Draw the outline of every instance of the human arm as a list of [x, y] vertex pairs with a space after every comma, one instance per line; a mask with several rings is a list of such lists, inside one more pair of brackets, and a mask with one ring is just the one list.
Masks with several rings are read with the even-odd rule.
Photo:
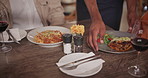
[[90, 47], [95, 51], [98, 51], [97, 37], [99, 33], [100, 37], [103, 37], [104, 33], [105, 35], [106, 28], [101, 16], [100, 12], [99, 12], [96, 0], [84, 0], [89, 12], [91, 19], [91, 23], [88, 34], [87, 38], [87, 42]]
[[50, 23], [50, 25], [63, 25], [65, 22], [64, 10], [62, 5], [61, 4], [61, 0], [48, 0], [49, 4], [48, 2], [49, 11], [48, 16], [48, 20]]
[[133, 30], [133, 26], [136, 20], [137, 20], [136, 9], [136, 1], [138, 0], [126, 0], [127, 4], [127, 12], [128, 10], [127, 15], [127, 20], [129, 25], [128, 32], [131, 32]]

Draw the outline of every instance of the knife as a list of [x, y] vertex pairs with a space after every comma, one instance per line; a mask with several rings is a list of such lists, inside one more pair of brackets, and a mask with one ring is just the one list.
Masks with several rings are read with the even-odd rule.
[[99, 59], [97, 58], [101, 58], [100, 53], [99, 55], [95, 55], [84, 58], [71, 62], [60, 66], [58, 67], [63, 67], [73, 63], [75, 63], [85, 60], [90, 59], [90, 61], [96, 58]]
[[7, 33], [9, 33], [7, 34], [11, 36], [14, 41], [15, 42], [19, 44], [21, 43], [17, 41], [11, 33], [10, 30], [6, 30]]

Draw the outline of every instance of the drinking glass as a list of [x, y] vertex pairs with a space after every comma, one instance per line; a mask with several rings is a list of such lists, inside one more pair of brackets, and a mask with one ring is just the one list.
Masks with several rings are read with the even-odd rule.
[[9, 25], [8, 22], [8, 15], [7, 11], [5, 7], [1, 5], [0, 8], [0, 32], [1, 36], [0, 39], [1, 37], [2, 46], [0, 48], [0, 52], [5, 53], [6, 53], [12, 50], [12, 47], [11, 46], [5, 45], [3, 32], [6, 30]]
[[140, 57], [141, 52], [143, 52], [148, 49], [148, 39], [140, 38], [141, 37], [137, 37], [133, 39], [132, 40], [131, 42], [134, 48], [135, 48], [138, 54], [137, 57], [137, 61], [136, 65], [128, 67], [128, 73], [132, 75], [133, 76], [137, 77], [141, 77], [146, 76], [147, 72], [146, 69], [145, 69], [141, 66], [140, 65], [140, 59], [141, 55]]

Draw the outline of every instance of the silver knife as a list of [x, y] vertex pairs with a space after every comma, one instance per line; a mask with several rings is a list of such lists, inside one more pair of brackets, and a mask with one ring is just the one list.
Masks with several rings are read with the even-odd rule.
[[17, 41], [11, 33], [10, 30], [6, 30], [7, 33], [9, 33], [7, 34], [11, 36], [14, 41], [15, 42], [19, 44], [21, 43]]
[[[91, 60], [87, 60], [90, 61], [96, 58], [98, 59], [102, 57], [101, 56], [99, 53], [99, 55], [95, 55], [81, 59], [68, 63], [60, 66], [58, 67], [63, 67], [73, 63], [75, 63], [85, 60], [89, 59]], [[90, 58], [91, 58], [92, 59], [90, 59]]]

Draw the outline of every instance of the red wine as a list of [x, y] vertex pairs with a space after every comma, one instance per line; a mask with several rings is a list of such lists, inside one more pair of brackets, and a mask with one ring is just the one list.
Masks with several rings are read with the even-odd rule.
[[0, 21], [0, 33], [4, 31], [5, 31], [8, 26], [8, 23], [3, 21]]
[[144, 51], [148, 49], [148, 39], [140, 38], [137, 38], [133, 39], [131, 43], [132, 43], [133, 47], [138, 51]]

